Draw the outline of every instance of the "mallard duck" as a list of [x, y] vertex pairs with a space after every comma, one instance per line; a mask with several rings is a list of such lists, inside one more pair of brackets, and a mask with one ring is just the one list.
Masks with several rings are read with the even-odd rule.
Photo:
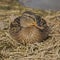
[[38, 42], [40, 42], [44, 40], [48, 37], [48, 27], [46, 21], [39, 16], [32, 12], [28, 11], [24, 12], [22, 15], [22, 16], [16, 18], [16, 20], [15, 18], [13, 22], [11, 22], [9, 32], [12, 37], [13, 38], [18, 42], [23, 44], [27, 44], [31, 43], [32, 44]]

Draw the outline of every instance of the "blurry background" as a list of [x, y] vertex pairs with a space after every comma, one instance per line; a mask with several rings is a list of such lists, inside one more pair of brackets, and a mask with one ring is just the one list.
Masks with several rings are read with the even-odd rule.
[[49, 9], [56, 10], [60, 10], [60, 0], [19, 0], [20, 4], [24, 5], [24, 6], [36, 8], [43, 9]]
[[[9, 9], [7, 10], [14, 9], [11, 7], [15, 6], [18, 7], [18, 5], [21, 5], [27, 7], [36, 8], [46, 10], [44, 9], [53, 10], [60, 10], [60, 0], [0, 0], [0, 9], [6, 9], [4, 10]], [[19, 8], [17, 8], [17, 9], [18, 9]]]

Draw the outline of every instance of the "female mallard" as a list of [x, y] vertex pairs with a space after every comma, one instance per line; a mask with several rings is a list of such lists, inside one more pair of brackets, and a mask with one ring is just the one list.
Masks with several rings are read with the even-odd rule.
[[17, 41], [23, 44], [27, 44], [31, 43], [40, 42], [44, 40], [48, 37], [48, 27], [45, 20], [43, 19], [39, 16], [32, 12], [28, 11], [27, 11], [23, 13], [21, 17], [17, 17], [13, 22], [11, 22], [9, 31], [11, 36], [13, 37], [11, 38], [13, 38]]

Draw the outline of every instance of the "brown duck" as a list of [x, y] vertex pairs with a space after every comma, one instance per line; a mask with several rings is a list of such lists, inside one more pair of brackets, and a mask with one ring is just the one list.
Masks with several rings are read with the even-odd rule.
[[9, 32], [12, 37], [13, 38], [20, 43], [25, 44], [33, 43], [38, 42], [40, 42], [44, 40], [48, 37], [48, 27], [45, 20], [43, 19], [39, 16], [32, 12], [28, 11], [27, 11], [23, 13], [21, 17], [17, 17], [12, 23], [11, 21]]

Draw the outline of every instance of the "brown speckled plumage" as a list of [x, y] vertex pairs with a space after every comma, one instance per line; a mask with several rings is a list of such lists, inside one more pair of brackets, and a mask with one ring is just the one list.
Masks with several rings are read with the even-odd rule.
[[27, 44], [31, 43], [40, 42], [47, 38], [48, 36], [48, 27], [45, 20], [41, 18], [41, 17], [37, 15], [32, 12], [28, 11], [27, 11], [23, 13], [21, 17], [17, 17], [12, 23], [11, 21], [9, 32], [12, 37], [13, 38], [19, 42], [23, 44]]

